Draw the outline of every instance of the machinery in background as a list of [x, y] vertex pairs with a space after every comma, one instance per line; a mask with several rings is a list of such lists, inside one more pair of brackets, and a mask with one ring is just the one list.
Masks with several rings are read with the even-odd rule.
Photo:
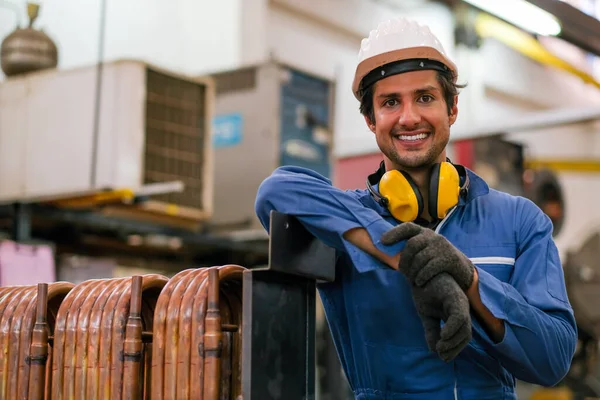
[[580, 248], [569, 252], [564, 263], [566, 283], [570, 301], [573, 307], [578, 326], [579, 344], [570, 371], [564, 382], [579, 395], [586, 397], [600, 397], [600, 363], [598, 358], [600, 338], [600, 292], [600, 232], [596, 231], [583, 240]]
[[0, 203], [61, 200], [99, 192], [123, 190], [123, 197], [144, 191], [144, 186], [176, 182], [182, 183], [167, 194], [151, 191], [155, 198], [179, 206], [197, 209], [205, 218], [210, 217], [212, 209], [212, 158], [210, 118], [214, 95], [210, 78], [194, 79], [183, 77], [136, 60], [120, 60], [104, 64], [100, 70], [95, 66], [37, 72], [10, 78], [0, 84], [0, 100], [3, 111], [0, 118]]
[[[12, 228], [12, 240], [28, 243], [33, 238], [54, 242], [57, 247], [57, 255], [64, 250], [73, 254], [114, 253], [143, 256], [152, 253], [157, 260], [160, 256], [175, 258], [177, 253], [184, 253], [182, 265], [189, 264], [197, 252], [206, 251], [210, 244], [203, 243], [202, 228], [212, 215], [213, 185], [212, 119], [214, 102], [214, 85], [210, 77], [190, 78], [137, 60], [119, 60], [98, 65], [61, 70], [45, 70], [16, 75], [0, 82], [0, 194], [0, 229]], [[227, 243], [218, 243], [219, 248], [227, 248]]]
[[210, 76], [215, 80], [214, 133], [213, 141], [215, 162], [214, 212], [211, 221], [211, 229], [238, 236], [241, 241], [244, 233], [248, 239], [258, 236], [265, 240], [263, 228], [255, 215], [254, 200], [260, 183], [278, 167], [284, 165], [294, 165], [309, 168], [326, 177], [330, 177], [332, 165], [334, 86], [332, 82], [274, 61], [230, 71], [221, 71]]
[[526, 196], [534, 202], [551, 220], [553, 224], [553, 236], [557, 236], [560, 232], [564, 223], [565, 217], [565, 208], [563, 191], [558, 178], [555, 173], [548, 169], [527, 169], [523, 176]]

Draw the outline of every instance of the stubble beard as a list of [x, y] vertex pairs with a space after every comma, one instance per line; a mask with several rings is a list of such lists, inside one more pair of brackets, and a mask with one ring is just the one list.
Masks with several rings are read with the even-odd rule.
[[446, 146], [448, 141], [440, 143], [434, 141], [428, 149], [423, 153], [423, 150], [400, 154], [394, 145], [394, 142], [390, 143], [388, 151], [384, 152], [384, 153], [393, 163], [397, 169], [408, 170], [406, 171], [427, 169], [437, 162], [440, 155]]

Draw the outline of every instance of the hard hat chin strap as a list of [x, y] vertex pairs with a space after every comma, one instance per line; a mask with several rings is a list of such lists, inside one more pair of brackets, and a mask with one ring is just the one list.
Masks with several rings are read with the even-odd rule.
[[370, 72], [362, 79], [360, 87], [361, 92], [363, 92], [375, 83], [380, 80], [393, 75], [407, 72], [423, 70], [434, 70], [447, 73], [452, 72], [446, 65], [439, 61], [428, 59], [409, 59], [405, 60], [395, 61], [376, 68]]

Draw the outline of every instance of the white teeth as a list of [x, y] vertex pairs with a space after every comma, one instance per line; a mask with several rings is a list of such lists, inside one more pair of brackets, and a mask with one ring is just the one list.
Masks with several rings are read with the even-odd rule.
[[412, 141], [424, 139], [429, 135], [425, 133], [424, 134], [412, 135], [399, 135], [395, 137], [398, 138], [398, 139], [406, 141]]

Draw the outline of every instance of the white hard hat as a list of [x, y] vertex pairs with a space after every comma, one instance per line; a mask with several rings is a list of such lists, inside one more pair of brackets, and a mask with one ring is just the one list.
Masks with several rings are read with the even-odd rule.
[[427, 26], [420, 25], [416, 22], [401, 18], [395, 18], [380, 23], [376, 29], [371, 31], [368, 38], [363, 39], [358, 57], [358, 62], [353, 83], [352, 90], [356, 98], [360, 100], [360, 92], [380, 79], [399, 73], [420, 70], [429, 69], [452, 72], [454, 81], [458, 74], [456, 66], [447, 56], [440, 42]]

